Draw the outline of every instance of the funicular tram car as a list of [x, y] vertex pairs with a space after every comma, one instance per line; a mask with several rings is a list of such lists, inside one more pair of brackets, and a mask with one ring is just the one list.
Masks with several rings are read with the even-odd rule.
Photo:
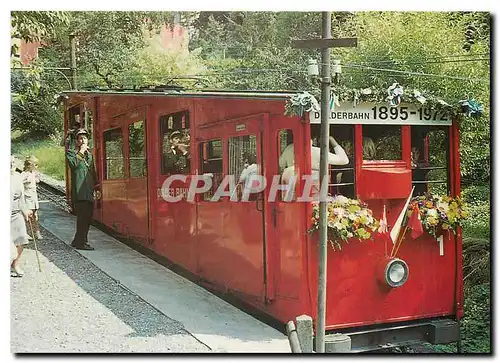
[[[313, 112], [302, 117], [284, 116], [284, 104], [291, 93], [164, 90], [160, 92], [92, 91], [66, 91], [65, 129], [71, 128], [77, 114], [90, 132], [102, 197], [96, 203], [94, 219], [196, 275], [212, 289], [230, 294], [284, 323], [302, 314], [317, 317], [318, 236], [307, 233], [311, 223], [312, 204], [297, 201], [303, 187], [301, 176], [311, 174], [311, 141], [319, 141], [320, 117]], [[347, 244], [340, 251], [328, 250], [326, 332], [342, 332], [351, 335], [353, 351], [373, 349], [383, 345], [424, 340], [434, 343], [446, 343], [459, 339], [458, 320], [463, 316], [461, 231], [456, 235], [449, 233], [440, 245], [433, 236], [425, 234], [415, 240], [407, 236], [396, 257], [406, 262], [408, 269], [395, 288], [384, 272], [390, 247], [383, 239]], [[458, 140], [458, 126], [455, 121], [420, 108], [402, 104], [395, 112], [382, 105], [362, 104], [353, 109], [351, 105], [342, 105], [332, 112], [330, 130], [349, 156], [349, 165], [330, 167], [330, 194], [340, 194], [366, 202], [376, 218], [381, 219], [385, 204], [389, 229], [395, 224], [413, 187], [413, 195], [429, 192], [456, 195], [460, 192]], [[215, 202], [212, 197], [226, 175], [240, 175], [250, 154], [254, 157], [260, 173], [268, 182], [281, 175], [278, 159], [286, 146], [294, 142], [294, 162], [297, 181], [293, 198], [288, 200], [279, 192], [272, 201], [270, 181], [263, 191], [244, 200], [241, 193], [231, 197], [227, 194]], [[190, 182], [197, 175], [211, 175], [212, 187], [188, 200]], [[173, 163], [169, 162], [173, 142], [184, 144], [182, 156]], [[181, 176], [166, 186], [166, 179], [173, 174]], [[165, 194], [179, 201], [166, 202]]]

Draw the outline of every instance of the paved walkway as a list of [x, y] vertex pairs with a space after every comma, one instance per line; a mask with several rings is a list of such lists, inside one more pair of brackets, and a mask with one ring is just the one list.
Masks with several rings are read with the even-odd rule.
[[[26, 274], [22, 279], [12, 279], [12, 351], [72, 351], [99, 352], [106, 351], [163, 352], [167, 351], [192, 352], [210, 351], [215, 352], [291, 352], [286, 336], [227, 303], [202, 288], [149, 259], [93, 227], [89, 234], [89, 239], [95, 247], [96, 251], [78, 251], [68, 247], [74, 232], [74, 217], [46, 203], [42, 203], [40, 212], [41, 224], [58, 238], [41, 241], [40, 249], [42, 256], [42, 273], [37, 272], [34, 251], [28, 249], [24, 263]], [[47, 335], [51, 330], [59, 333]], [[14, 312], [19, 305], [19, 313]], [[78, 334], [79, 329], [85, 333]]]

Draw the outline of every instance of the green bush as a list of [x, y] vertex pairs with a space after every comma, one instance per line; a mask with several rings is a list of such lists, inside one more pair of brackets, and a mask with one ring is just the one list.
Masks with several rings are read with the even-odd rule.
[[480, 185], [471, 185], [464, 188], [462, 192], [462, 195], [464, 199], [468, 204], [477, 205], [485, 203], [490, 201], [490, 184], [482, 184]]
[[62, 130], [63, 126], [63, 113], [58, 109], [54, 95], [55, 96], [57, 92], [48, 81], [42, 83], [37, 79], [30, 75], [14, 71], [11, 74], [11, 92], [12, 96], [11, 111], [11, 131], [17, 130], [39, 136], [44, 136], [53, 135]]
[[491, 210], [490, 205], [490, 184], [482, 184], [480, 185], [473, 185], [465, 187], [462, 192], [464, 200], [468, 205], [469, 214], [469, 218], [464, 221], [463, 228], [463, 233], [464, 237], [490, 239], [490, 233]]
[[466, 296], [464, 305], [465, 311], [461, 326], [462, 342], [462, 348], [463, 352], [472, 353], [488, 353], [491, 351], [490, 320], [490, 284], [481, 284], [473, 287]]

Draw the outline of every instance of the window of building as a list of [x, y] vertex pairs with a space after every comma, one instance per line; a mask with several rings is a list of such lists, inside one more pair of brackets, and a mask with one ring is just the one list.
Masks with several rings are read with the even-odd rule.
[[144, 134], [144, 121], [137, 121], [137, 122], [130, 124], [128, 128], [129, 132], [129, 163], [130, 177], [143, 177], [147, 175], [147, 167]]
[[159, 120], [160, 126], [160, 145], [162, 153], [161, 164], [161, 171], [162, 175], [171, 174], [190, 174], [190, 136], [189, 115], [188, 111], [184, 111], [166, 115], [162, 115]]
[[401, 126], [395, 125], [363, 125], [363, 160], [373, 160], [384, 161], [382, 160], [395, 161], [402, 160]]
[[104, 168], [104, 178], [108, 180], [113, 179], [123, 179], [125, 175], [124, 172], [124, 165], [123, 142], [123, 137], [121, 128], [114, 128], [116, 129], [111, 129], [104, 132], [104, 154], [105, 159]]
[[200, 163], [200, 167], [201, 175], [205, 175], [212, 180], [212, 184], [211, 189], [204, 193], [202, 200], [209, 201], [213, 196], [224, 178], [223, 169], [223, 164], [222, 139], [216, 139], [200, 143], [199, 147]]
[[448, 152], [449, 148], [449, 126], [411, 126], [411, 147], [412, 182], [415, 187], [414, 195], [421, 195], [428, 193], [441, 195], [449, 193], [449, 156]]

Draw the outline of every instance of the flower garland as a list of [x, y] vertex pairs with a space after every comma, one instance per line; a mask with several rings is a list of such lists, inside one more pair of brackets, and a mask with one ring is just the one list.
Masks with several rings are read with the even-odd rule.
[[[342, 250], [341, 241], [348, 243], [350, 238], [356, 238], [361, 241], [362, 240], [370, 239], [372, 235], [379, 227], [379, 222], [373, 216], [371, 210], [367, 208], [367, 205], [358, 200], [351, 199], [338, 195], [330, 199], [327, 204], [327, 239], [331, 246], [335, 250]], [[307, 233], [313, 233], [319, 229], [319, 202], [313, 203], [313, 211], [311, 220], [312, 226]]]
[[[426, 194], [426, 195], [414, 197], [410, 202], [407, 213], [407, 225], [414, 231], [420, 228], [419, 222], [424, 230], [436, 238], [445, 230], [449, 230], [456, 234], [457, 226], [462, 226], [463, 222], [468, 216], [468, 212], [465, 204], [460, 196], [454, 198], [449, 196], [439, 196]], [[416, 216], [412, 215], [417, 212]]]
[[[398, 83], [394, 83], [386, 90], [371, 86], [369, 87], [357, 89], [349, 88], [343, 85], [332, 85], [332, 90], [333, 98], [338, 102], [353, 102], [353, 107], [357, 107], [361, 102], [372, 102], [379, 103], [388, 102], [390, 107], [396, 107], [402, 102], [420, 105], [425, 105], [429, 108], [435, 110], [440, 111], [452, 118], [456, 118], [461, 115], [465, 115], [469, 117], [480, 117], [484, 111], [483, 106], [473, 98], [468, 98], [451, 104], [424, 91], [410, 88], [404, 88]], [[319, 111], [320, 109], [318, 103], [314, 97], [307, 92], [300, 92], [289, 99], [285, 107], [285, 114], [290, 116], [297, 115], [301, 117], [304, 111], [308, 112], [312, 110]]]
[[318, 102], [315, 97], [311, 94], [307, 92], [300, 92], [290, 97], [285, 106], [285, 115], [292, 116], [298, 115], [301, 119], [304, 113], [305, 112], [315, 111], [319, 112], [320, 108]]

